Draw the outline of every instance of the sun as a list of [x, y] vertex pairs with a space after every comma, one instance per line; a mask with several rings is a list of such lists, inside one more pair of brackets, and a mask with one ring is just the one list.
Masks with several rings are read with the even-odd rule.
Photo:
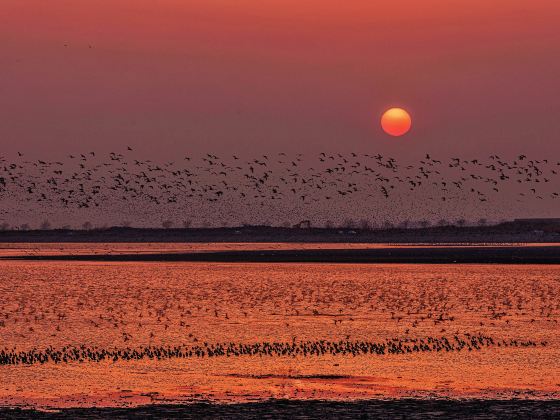
[[412, 123], [411, 117], [409, 113], [405, 110], [401, 108], [390, 108], [389, 110], [385, 111], [381, 118], [381, 125], [383, 130], [388, 134], [392, 136], [401, 136], [405, 134], [410, 130]]

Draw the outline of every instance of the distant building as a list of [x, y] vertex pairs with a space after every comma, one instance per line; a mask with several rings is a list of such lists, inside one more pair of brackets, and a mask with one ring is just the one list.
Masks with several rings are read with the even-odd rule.
[[535, 232], [553, 232], [560, 233], [560, 218], [523, 218], [521, 219], [515, 219], [511, 223], [525, 229], [529, 228]]
[[298, 223], [292, 226], [294, 227], [292, 228], [307, 229], [311, 228], [311, 221], [309, 220], [303, 220]]
[[560, 225], [560, 218], [522, 218], [520, 219], [514, 219], [515, 224], [516, 223], [522, 223], [541, 224], [556, 224]]

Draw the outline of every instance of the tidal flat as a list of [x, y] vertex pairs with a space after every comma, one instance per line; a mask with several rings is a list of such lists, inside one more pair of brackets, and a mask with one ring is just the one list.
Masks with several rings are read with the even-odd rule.
[[[54, 410], [61, 416], [99, 415], [116, 417], [134, 413], [166, 417], [220, 417], [274, 414], [302, 418], [317, 410], [332, 418], [358, 412], [371, 417], [407, 408], [444, 417], [446, 413], [501, 413], [543, 409], [541, 419], [558, 410], [560, 394], [560, 342], [558, 338], [560, 315], [560, 266], [552, 264], [472, 264], [336, 263], [86, 260], [16, 259], [21, 256], [184, 254], [182, 246], [134, 244], [122, 245], [36, 245], [31, 249], [21, 245], [2, 248], [0, 292], [9, 297], [0, 303], [0, 371], [3, 379], [0, 395], [3, 416], [32, 415]], [[218, 245], [189, 245], [188, 253], [266, 251], [271, 246], [237, 245], [233, 249]], [[271, 249], [276, 252], [290, 249], [287, 244]], [[324, 251], [341, 247], [322, 245]]]

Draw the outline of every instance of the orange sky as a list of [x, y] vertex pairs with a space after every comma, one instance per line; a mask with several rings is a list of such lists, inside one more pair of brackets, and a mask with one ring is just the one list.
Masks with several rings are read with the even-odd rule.
[[[560, 152], [560, 97], [560, 30], [560, 2], [549, 0], [404, 0], [398, 1], [268, 0], [3, 0], [0, 21], [0, 136], [3, 152], [63, 153], [67, 151], [119, 149], [130, 143], [140, 152], [168, 157], [183, 151], [244, 152], [350, 150], [383, 152], [404, 156], [436, 151], [445, 154], [533, 153], [539, 155]], [[397, 141], [382, 134], [376, 118], [393, 104], [407, 107], [415, 118], [413, 132]]]

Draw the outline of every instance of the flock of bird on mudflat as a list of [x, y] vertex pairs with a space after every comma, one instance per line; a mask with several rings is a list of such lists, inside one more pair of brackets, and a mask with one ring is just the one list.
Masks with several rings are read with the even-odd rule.
[[537, 342], [530, 340], [505, 339], [499, 340], [480, 334], [476, 335], [464, 334], [463, 338], [455, 334], [450, 340], [446, 337], [406, 338], [394, 338], [379, 342], [363, 341], [330, 341], [326, 340], [281, 342], [241, 343], [203, 343], [203, 345], [147, 346], [137, 348], [105, 349], [84, 346], [67, 346], [58, 350], [51, 347], [41, 350], [33, 349], [28, 351], [0, 350], [0, 365], [8, 365], [81, 362], [123, 361], [149, 359], [153, 360], [172, 359], [205, 358], [250, 356], [267, 357], [300, 357], [325, 356], [394, 355], [427, 352], [455, 352], [480, 350], [485, 347], [535, 347], [548, 345], [545, 341]]
[[[470, 268], [458, 279], [447, 274], [433, 275], [415, 267], [413, 276], [383, 268], [375, 272], [375, 283], [363, 280], [363, 275], [347, 269], [336, 275], [314, 274], [277, 276], [273, 271], [266, 278], [258, 268], [224, 272], [201, 270], [168, 277], [163, 288], [157, 267], [120, 268], [95, 266], [72, 276], [62, 267], [54, 280], [35, 277], [13, 289], [11, 300], [0, 303], [0, 325], [6, 345], [0, 349], [0, 364], [24, 364], [185, 358], [255, 356], [333, 356], [431, 354], [501, 348], [539, 348], [546, 345], [551, 333], [558, 328], [560, 304], [557, 298], [560, 284], [548, 268], [529, 270], [521, 279], [502, 269], [490, 274], [492, 281], [480, 275], [479, 267]], [[17, 283], [16, 268], [5, 270], [4, 277]], [[270, 339], [257, 342], [252, 340], [262, 332]], [[546, 333], [530, 340], [534, 328]], [[98, 281], [107, 277], [119, 279], [115, 282]], [[63, 294], [73, 299], [59, 299]], [[384, 331], [393, 331], [389, 337]]]
[[486, 159], [466, 159], [458, 157], [440, 160], [428, 155], [412, 164], [400, 164], [396, 159], [379, 154], [335, 153], [323, 153], [313, 156], [277, 154], [244, 159], [237, 156], [221, 157], [211, 153], [199, 158], [184, 156], [173, 162], [160, 163], [135, 158], [131, 147], [122, 153], [113, 152], [103, 156], [92, 152], [70, 155], [59, 161], [31, 160], [21, 153], [13, 160], [0, 156], [0, 198], [10, 198], [16, 202], [36, 202], [46, 206], [58, 206], [75, 209], [105, 207], [111, 202], [150, 203], [159, 207], [196, 202], [223, 203], [239, 202], [251, 205], [272, 205], [279, 200], [291, 200], [296, 206], [339, 199], [346, 200], [357, 194], [361, 198], [382, 199], [398, 193], [422, 190], [426, 199], [445, 202], [460, 197], [469, 197], [480, 202], [487, 202], [505, 190], [513, 193], [517, 201], [558, 199], [560, 192], [556, 178], [560, 169], [560, 163], [547, 159], [531, 159], [522, 154], [510, 160], [494, 155]]

